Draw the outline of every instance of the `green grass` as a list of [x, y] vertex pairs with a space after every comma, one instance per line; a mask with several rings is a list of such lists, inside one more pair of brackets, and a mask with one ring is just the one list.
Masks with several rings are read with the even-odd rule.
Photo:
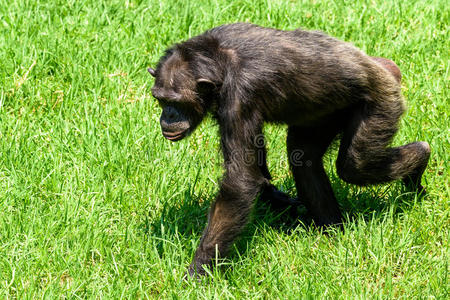
[[[448, 2], [444, 0], [396, 1], [259, 1], [255, 0], [155, 1], [52, 1], [0, 0], [0, 298], [215, 298], [281, 299], [316, 298], [330, 299], [403, 298], [448, 299], [449, 243], [449, 51], [450, 47]], [[222, 172], [217, 126], [209, 119], [187, 140], [172, 144], [161, 136], [158, 121], [160, 110], [149, 92], [153, 82], [145, 68], [154, 66], [165, 47], [215, 26], [236, 21], [245, 21], [285, 29], [300, 27], [321, 30], [358, 46], [369, 54], [393, 59], [403, 71], [403, 91], [409, 107], [395, 141], [397, 145], [417, 140], [429, 141], [433, 155], [423, 180], [429, 193], [422, 200], [405, 191], [400, 183], [361, 188], [343, 183], [336, 175], [334, 166], [335, 148], [325, 159], [334, 189], [343, 211], [349, 218], [344, 231], [325, 234], [257, 205], [252, 220], [225, 260], [219, 262], [211, 277], [200, 282], [182, 282], [182, 277], [197, 245]], [[295, 196], [294, 182], [287, 169], [284, 127], [266, 126], [270, 168], [277, 186]]]

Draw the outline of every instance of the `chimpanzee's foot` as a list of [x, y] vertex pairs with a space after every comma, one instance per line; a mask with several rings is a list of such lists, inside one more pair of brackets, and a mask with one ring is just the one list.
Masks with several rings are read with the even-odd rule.
[[403, 179], [403, 182], [406, 188], [411, 191], [415, 192], [420, 195], [424, 196], [426, 194], [426, 190], [421, 183], [421, 174], [419, 177], [415, 176], [408, 176], [408, 177]]
[[197, 265], [193, 262], [188, 268], [183, 277], [183, 280], [188, 281], [192, 279], [201, 280], [202, 277], [206, 275], [206, 273], [202, 265]]
[[260, 196], [260, 200], [264, 202], [269, 204], [274, 209], [284, 209], [290, 207], [296, 207], [302, 205], [301, 201], [298, 200], [298, 198], [293, 198], [289, 197], [286, 193], [279, 191], [274, 185], [270, 184], [266, 186]]
[[416, 148], [417, 155], [420, 159], [419, 161], [421, 162], [417, 168], [409, 175], [402, 179], [407, 189], [417, 192], [418, 194], [425, 195], [426, 191], [424, 187], [422, 186], [421, 181], [422, 176], [427, 166], [430, 155], [431, 150], [429, 144], [426, 142], [416, 142], [409, 145], [414, 145]]

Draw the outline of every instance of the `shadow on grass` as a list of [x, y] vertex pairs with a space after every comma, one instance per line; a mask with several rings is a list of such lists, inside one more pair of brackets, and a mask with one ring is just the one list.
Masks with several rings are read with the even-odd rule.
[[[345, 222], [358, 222], [362, 218], [366, 220], [382, 218], [386, 212], [393, 212], [394, 217], [400, 212], [408, 209], [413, 205], [416, 194], [406, 191], [399, 183], [361, 188], [344, 183], [335, 176], [331, 176], [332, 186], [341, 208], [342, 214], [348, 216]], [[206, 225], [208, 211], [211, 203], [214, 199], [214, 194], [197, 196], [188, 188], [182, 200], [174, 204], [165, 206], [159, 218], [145, 224], [146, 234], [162, 238], [169, 238], [182, 235], [186, 240], [199, 239]], [[257, 201], [252, 213], [252, 219], [243, 231], [228, 255], [231, 259], [240, 255], [246, 255], [251, 241], [257, 234], [258, 230], [266, 226], [283, 233], [288, 234], [300, 226], [313, 235], [322, 231], [315, 228], [311, 217], [303, 206], [287, 208], [283, 210], [272, 210], [269, 204]], [[288, 192], [292, 197], [295, 190], [293, 180], [288, 178], [281, 182], [282, 190]]]

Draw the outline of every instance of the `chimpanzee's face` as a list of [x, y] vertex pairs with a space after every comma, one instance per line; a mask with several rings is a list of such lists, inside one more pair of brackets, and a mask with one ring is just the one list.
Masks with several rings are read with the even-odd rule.
[[197, 90], [197, 82], [189, 72], [186, 65], [182, 61], [169, 58], [166, 62], [159, 66], [157, 70], [148, 69], [151, 75], [155, 77], [155, 83], [151, 90], [153, 95], [158, 101], [162, 109], [162, 113], [160, 117], [160, 124], [163, 136], [172, 141], [177, 141], [182, 139], [192, 132], [202, 120], [206, 112], [206, 107], [204, 102]]
[[183, 97], [172, 90], [162, 89], [155, 87], [151, 89], [153, 96], [157, 99], [162, 109], [162, 112], [160, 118], [160, 124], [163, 136], [172, 141], [178, 141], [185, 137], [194, 130], [203, 118], [204, 114], [200, 106], [195, 104], [189, 99]]

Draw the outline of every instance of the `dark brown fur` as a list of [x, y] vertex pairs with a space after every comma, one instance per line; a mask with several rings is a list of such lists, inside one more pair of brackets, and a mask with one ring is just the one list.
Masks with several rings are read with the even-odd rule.
[[420, 179], [428, 161], [430, 149], [426, 142], [417, 142], [399, 147], [389, 147], [398, 126], [399, 120], [405, 109], [400, 86], [401, 74], [394, 62], [383, 58], [370, 57], [351, 45], [321, 33], [300, 30], [284, 31], [240, 23], [215, 28], [172, 47], [161, 59], [156, 69], [148, 69], [156, 79], [152, 92], [162, 105], [161, 126], [165, 137], [177, 141], [192, 132], [209, 110], [219, 124], [225, 167], [225, 172], [217, 197], [210, 210], [207, 226], [188, 273], [204, 274], [203, 265], [209, 265], [216, 252], [223, 255], [245, 224], [257, 194], [274, 205], [294, 204], [291, 199], [270, 184], [270, 176], [266, 163], [266, 153], [262, 132], [264, 122], [283, 123], [288, 124], [287, 146], [291, 168], [294, 176], [299, 197], [313, 216], [317, 225], [328, 225], [342, 222], [342, 217], [328, 178], [322, 165], [322, 156], [338, 133], [343, 133], [336, 165], [339, 176], [347, 182], [362, 185], [382, 183], [401, 178], [409, 184], [421, 188]]

